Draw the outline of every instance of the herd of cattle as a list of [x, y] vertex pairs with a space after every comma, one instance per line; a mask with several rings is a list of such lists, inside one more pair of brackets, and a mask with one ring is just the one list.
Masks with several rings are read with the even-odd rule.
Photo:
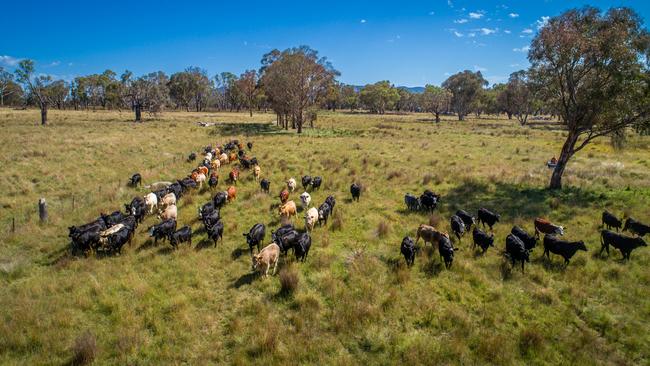
[[[537, 245], [541, 233], [545, 234], [543, 239], [544, 255], [550, 260], [550, 253], [562, 256], [566, 266], [578, 250], [588, 251], [583, 241], [565, 241], [558, 237], [564, 235], [564, 228], [543, 218], [537, 218], [533, 221], [535, 232], [533, 236], [518, 226], [513, 226], [505, 241], [505, 257], [511, 261], [513, 266], [520, 260], [523, 273], [525, 262], [530, 262], [530, 254]], [[601, 231], [601, 246], [600, 255], [604, 250], [609, 256], [609, 245], [620, 250], [624, 259], [629, 260], [631, 252], [638, 247], [647, 246], [642, 237], [650, 232], [650, 226], [642, 223], [630, 217], [624, 223], [607, 210], [602, 213], [602, 226], [608, 228]], [[491, 232], [501, 216], [485, 208], [479, 208], [476, 218], [464, 210], [458, 210], [450, 219], [451, 230], [459, 241], [472, 227], [473, 251], [478, 245], [484, 254], [490, 247], [494, 247], [494, 233], [489, 234], [479, 228], [478, 224], [482, 224], [483, 230], [487, 224]], [[430, 242], [434, 248], [437, 244], [440, 257], [448, 269], [453, 264], [455, 249], [448, 233], [437, 229], [433, 226], [422, 224], [417, 229], [415, 241], [409, 236], [403, 238], [401, 245], [401, 251], [408, 266], [413, 265], [418, 248], [416, 244], [422, 238], [425, 244]], [[419, 198], [410, 194], [406, 194], [404, 200], [408, 210], [433, 210], [441, 198], [427, 190]], [[621, 226], [623, 231], [629, 231], [637, 236], [627, 236], [617, 233]], [[616, 228], [617, 232], [610, 231], [611, 228]]]
[[[156, 214], [161, 222], [148, 228], [148, 232], [154, 243], [167, 240], [174, 249], [180, 244], [186, 242], [192, 245], [192, 228], [187, 225], [177, 229], [177, 202], [191, 190], [202, 188], [205, 183], [212, 189], [219, 184], [219, 171], [227, 165], [232, 165], [227, 180], [229, 186], [226, 191], [218, 191], [211, 200], [198, 208], [198, 216], [208, 237], [216, 246], [220, 238], [223, 242], [224, 226], [221, 216], [221, 208], [236, 199], [240, 169], [251, 170], [262, 191], [270, 193], [270, 180], [261, 177], [261, 169], [257, 158], [247, 156], [244, 145], [237, 140], [216, 147], [208, 146], [203, 149], [203, 158], [198, 166], [187, 176], [174, 182], [158, 182], [148, 186], [152, 191], [142, 197], [138, 196], [125, 205], [125, 212], [117, 210], [107, 215], [103, 214], [95, 220], [85, 225], [68, 227], [72, 254], [95, 252], [120, 253], [123, 246], [131, 241], [137, 227], [147, 215]], [[289, 199], [291, 193], [297, 189], [297, 181], [293, 178], [288, 179], [280, 194], [280, 204], [278, 209], [281, 225], [277, 230], [271, 232], [272, 243], [261, 249], [267, 232], [264, 223], [257, 223], [244, 235], [250, 250], [253, 268], [266, 276], [272, 267], [274, 274], [280, 257], [292, 250], [297, 260], [306, 261], [312, 242], [310, 234], [317, 224], [326, 226], [336, 204], [335, 198], [330, 194], [319, 207], [311, 207], [311, 196], [308, 192], [320, 189], [323, 182], [322, 176], [302, 176], [301, 182], [304, 192], [299, 196], [304, 215], [304, 232], [296, 230], [292, 222], [298, 211], [295, 202]], [[544, 255], [550, 258], [550, 253], [562, 256], [566, 265], [578, 250], [587, 250], [583, 241], [570, 242], [558, 238], [564, 234], [564, 228], [542, 218], [535, 218], [534, 223], [535, 232], [531, 235], [519, 226], [514, 226], [506, 238], [504, 255], [514, 264], [521, 261], [522, 271], [543, 232]], [[629, 260], [631, 251], [639, 246], [647, 246], [642, 237], [650, 232], [650, 226], [629, 218], [624, 223], [606, 210], [602, 215], [602, 224], [609, 229], [616, 228], [617, 232], [603, 229], [601, 233], [601, 255], [604, 250], [609, 254], [609, 245], [620, 250], [624, 258]], [[479, 208], [476, 218], [465, 210], [458, 210], [450, 219], [451, 232], [460, 242], [465, 234], [472, 230], [473, 250], [478, 246], [485, 253], [495, 242], [494, 234], [479, 229], [479, 224], [493, 232], [493, 226], [499, 222], [500, 215], [485, 208]], [[441, 260], [448, 269], [453, 263], [455, 248], [449, 234], [430, 225], [421, 224], [417, 229], [416, 238], [404, 237], [400, 248], [408, 266], [414, 264], [420, 238], [438, 248]], [[426, 189], [419, 197], [407, 193], [403, 199], [409, 211], [434, 212], [442, 197]], [[363, 188], [355, 182], [350, 187], [351, 201], [359, 201]], [[131, 186], [142, 185], [142, 176], [136, 172], [128, 181]], [[617, 233], [621, 226], [623, 231], [630, 231], [637, 236], [627, 236]], [[196, 153], [188, 155], [188, 162], [195, 162], [198, 157]], [[246, 146], [251, 152], [254, 144], [249, 141]]]

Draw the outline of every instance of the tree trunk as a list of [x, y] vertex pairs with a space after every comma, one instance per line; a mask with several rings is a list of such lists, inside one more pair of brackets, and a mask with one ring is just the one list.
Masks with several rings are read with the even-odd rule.
[[438, 123], [440, 122], [440, 116], [439, 118], [440, 113], [438, 112], [433, 113], [435, 114], [435, 122]]
[[512, 119], [512, 113], [511, 112], [507, 112], [507, 115], [509, 120]]
[[0, 107], [3, 107], [4, 105], [4, 91], [0, 92]]
[[250, 117], [253, 117], [253, 111], [252, 107], [249, 107], [249, 113]]
[[561, 153], [553, 172], [550, 182], [549, 189], [562, 189], [562, 177], [569, 159], [573, 156], [574, 152], [574, 147], [578, 139], [578, 135], [572, 132], [570, 132], [562, 148]]
[[302, 133], [303, 119], [303, 115], [302, 111], [299, 111], [296, 116], [296, 120], [295, 124], [297, 127], [297, 133], [300, 134]]
[[137, 122], [141, 122], [141, 106], [139, 103], [134, 106], [135, 112], [135, 121]]
[[464, 115], [460, 113], [458, 115], [458, 120], [460, 121], [464, 121]]
[[43, 104], [42, 106], [41, 104], [41, 125], [47, 125], [47, 116], [48, 108], [47, 104]]

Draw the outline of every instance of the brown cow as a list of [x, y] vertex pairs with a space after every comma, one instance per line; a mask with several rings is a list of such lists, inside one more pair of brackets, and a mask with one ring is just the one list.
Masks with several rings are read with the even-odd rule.
[[234, 186], [230, 186], [227, 190], [228, 199], [229, 203], [230, 201], [234, 201], [236, 198], [236, 189]]
[[200, 173], [205, 174], [203, 175], [208, 176], [209, 170], [208, 168], [204, 166], [201, 166], [197, 168], [197, 171]]
[[279, 212], [281, 217], [285, 217], [286, 219], [290, 219], [291, 217], [296, 215], [297, 209], [296, 205], [294, 201], [289, 201], [279, 207]]
[[415, 243], [417, 244], [421, 236], [423, 239], [425, 244], [430, 243], [435, 247], [439, 242], [443, 236], [449, 238], [448, 233], [439, 231], [432, 226], [421, 224], [417, 230], [416, 239]]
[[232, 169], [230, 173], [229, 174], [230, 181], [235, 184], [236, 184], [239, 176], [239, 171], [236, 169]]
[[552, 223], [547, 219], [543, 218], [536, 218], [534, 221], [535, 233], [538, 238], [540, 236], [540, 232], [545, 234], [554, 235], [564, 235], [564, 227], [556, 225]]
[[253, 255], [252, 262], [253, 269], [261, 273], [267, 278], [269, 269], [273, 264], [273, 275], [275, 275], [276, 270], [278, 261], [280, 254], [280, 247], [275, 243], [271, 243], [260, 251], [257, 255]]
[[280, 199], [282, 204], [286, 203], [289, 197], [289, 193], [288, 190], [285, 189], [281, 191], [280, 195]]
[[229, 157], [229, 161], [232, 162], [237, 160], [238, 158], [236, 153], [230, 153]]

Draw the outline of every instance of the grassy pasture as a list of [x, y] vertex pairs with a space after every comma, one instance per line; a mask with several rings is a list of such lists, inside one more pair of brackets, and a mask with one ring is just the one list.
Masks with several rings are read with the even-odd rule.
[[[96, 354], [96, 364], [456, 364], [647, 364], [650, 356], [650, 251], [645, 247], [634, 252], [630, 263], [621, 263], [619, 251], [606, 258], [598, 256], [600, 214], [604, 208], [650, 222], [650, 138], [632, 137], [624, 151], [614, 151], [604, 139], [580, 152], [569, 165], [564, 181], [567, 188], [556, 193], [545, 190], [550, 173], [543, 163], [560, 150], [563, 131], [548, 121], [521, 128], [514, 120], [483, 118], [460, 122], [448, 119], [437, 125], [425, 114], [371, 116], [366, 114], [322, 113], [315, 129], [307, 129], [302, 136], [276, 129], [271, 114], [203, 113], [169, 112], [142, 124], [133, 124], [131, 112], [51, 112], [51, 126], [38, 127], [38, 111], [1, 110], [0, 115], [0, 317], [0, 365], [67, 364], [84, 352]], [[91, 221], [102, 212], [111, 212], [147, 190], [125, 186], [132, 173], [141, 172], [145, 184], [184, 177], [195, 165], [184, 161], [190, 151], [233, 138], [255, 142], [252, 154], [260, 160], [262, 175], [271, 180], [271, 196], [261, 193], [250, 172], [243, 172], [236, 201], [222, 209], [225, 226], [224, 243], [213, 249], [196, 219], [197, 207], [212, 198], [208, 190], [184, 197], [179, 204], [179, 226], [191, 224], [196, 234], [191, 248], [184, 244], [175, 252], [166, 242], [153, 247], [144, 231], [157, 220], [150, 216], [139, 228], [132, 246], [124, 248], [122, 256], [78, 259], [67, 256], [67, 226]], [[242, 234], [258, 221], [267, 224], [267, 241], [279, 222], [276, 212], [277, 195], [285, 179], [305, 174], [324, 176], [322, 190], [312, 193], [312, 202], [318, 206], [329, 193], [337, 197], [336, 211], [327, 228], [316, 228], [307, 263], [294, 263], [291, 257], [281, 262], [282, 274], [265, 280], [251, 274], [249, 253]], [[502, 214], [502, 222], [495, 227], [496, 247], [483, 256], [470, 251], [471, 234], [463, 239], [451, 270], [446, 270], [429, 246], [419, 253], [413, 268], [407, 269], [398, 249], [403, 235], [414, 235], [418, 224], [432, 222], [449, 231], [449, 216], [460, 207], [474, 213], [482, 205]], [[541, 259], [542, 248], [536, 248], [525, 274], [508, 268], [499, 255], [511, 226], [517, 223], [530, 231], [535, 216], [545, 216], [565, 226], [568, 240], [585, 240], [589, 252], [579, 252], [565, 269], [560, 258]], [[443, 195], [442, 204], [433, 216], [405, 211], [404, 193], [421, 193], [427, 187]], [[38, 225], [37, 198], [46, 197], [51, 214], [48, 225]], [[348, 189], [353, 180], [365, 186], [359, 203], [351, 203]], [[216, 127], [199, 128], [197, 121], [219, 122]], [[226, 170], [222, 170], [219, 189], [225, 189]], [[294, 292], [281, 291], [281, 280]], [[291, 198], [299, 203], [300, 188]], [[303, 228], [301, 212], [295, 226]]]

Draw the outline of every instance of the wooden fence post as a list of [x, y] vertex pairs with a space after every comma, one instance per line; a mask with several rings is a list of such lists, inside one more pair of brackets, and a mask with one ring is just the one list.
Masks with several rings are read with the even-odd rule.
[[48, 213], [46, 200], [44, 198], [40, 198], [38, 203], [39, 209], [39, 216], [41, 223], [43, 223], [47, 221], [48, 217]]
[[12, 217], [12, 233], [15, 233], [15, 217]]

